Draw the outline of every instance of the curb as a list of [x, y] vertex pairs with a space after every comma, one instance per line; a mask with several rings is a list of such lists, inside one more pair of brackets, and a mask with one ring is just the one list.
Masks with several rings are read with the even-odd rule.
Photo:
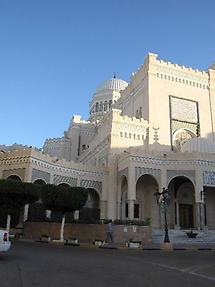
[[208, 247], [200, 246], [190, 246], [182, 247], [184, 246], [173, 247], [172, 249], [166, 250], [158, 246], [148, 246], [150, 247], [145, 246], [137, 248], [130, 248], [126, 246], [122, 245], [119, 246], [115, 245], [108, 245], [98, 246], [91, 243], [77, 243], [79, 244], [71, 243], [67, 243], [58, 241], [58, 240], [49, 242], [40, 240], [24, 239], [20, 239], [17, 241], [21, 242], [34, 243], [48, 243], [52, 245], [59, 245], [73, 247], [77, 247], [89, 249], [102, 249], [117, 250], [128, 251], [126, 250], [137, 251], [162, 251], [166, 252], [177, 251], [215, 251], [215, 245], [213, 246]]

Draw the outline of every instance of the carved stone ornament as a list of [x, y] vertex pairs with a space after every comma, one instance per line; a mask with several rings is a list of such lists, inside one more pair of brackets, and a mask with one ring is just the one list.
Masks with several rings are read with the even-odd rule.
[[188, 130], [184, 129], [183, 130], [177, 131], [176, 130], [174, 134], [173, 135], [173, 149], [176, 151], [181, 151], [182, 145], [189, 140], [197, 136], [192, 132]]

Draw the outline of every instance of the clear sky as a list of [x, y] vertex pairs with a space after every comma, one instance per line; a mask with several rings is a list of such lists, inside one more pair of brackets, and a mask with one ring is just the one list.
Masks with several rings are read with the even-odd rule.
[[149, 52], [157, 53], [161, 59], [191, 67], [206, 70], [215, 60], [215, 0], [209, 0], [112, 0], [0, 0], [0, 140], [0, 144], [11, 144], [16, 143], [41, 147], [46, 138], [61, 137], [69, 125], [70, 120], [73, 114], [80, 114], [84, 120], [88, 118], [88, 104], [96, 87], [101, 81], [111, 78], [115, 71], [118, 78], [129, 81], [130, 74], [134, 71], [143, 63], [145, 55]]

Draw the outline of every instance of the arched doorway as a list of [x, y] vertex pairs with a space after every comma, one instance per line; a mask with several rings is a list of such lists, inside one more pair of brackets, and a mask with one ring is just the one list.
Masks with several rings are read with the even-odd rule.
[[7, 180], [10, 180], [21, 181], [21, 178], [19, 176], [15, 175], [9, 175], [11, 176], [7, 177]]
[[188, 229], [196, 227], [196, 218], [195, 213], [196, 215], [195, 198], [195, 189], [193, 184], [191, 180], [184, 176], [179, 176], [172, 179], [169, 184], [168, 187], [171, 197], [169, 212], [169, 223], [170, 227], [175, 228]]
[[95, 189], [91, 188], [88, 188], [88, 197], [84, 207], [80, 210], [79, 217], [80, 221], [88, 222], [92, 222], [92, 223], [100, 219], [100, 198], [98, 193]]
[[147, 221], [150, 219], [151, 225], [154, 227], [158, 227], [160, 218], [159, 217], [159, 209], [156, 202], [156, 198], [153, 194], [158, 191], [159, 187], [157, 181], [152, 175], [146, 174], [139, 177], [136, 183], [136, 199], [135, 203], [134, 210], [136, 214], [136, 219]]
[[[38, 222], [47, 220], [46, 219], [46, 211], [44, 206], [41, 200], [41, 198], [38, 198], [40, 199], [36, 202], [30, 203], [28, 209], [28, 221], [40, 221]], [[42, 179], [38, 179], [34, 181], [33, 184], [41, 185], [45, 185], [47, 183]]]
[[128, 218], [128, 205], [127, 196], [128, 188], [128, 184], [126, 176], [123, 176], [121, 179], [121, 200], [120, 198], [121, 205], [120, 218], [124, 220], [127, 218]]
[[207, 228], [213, 230], [215, 229], [215, 193], [215, 187], [206, 187], [205, 185], [204, 190], [204, 195], [203, 193], [205, 200], [204, 211], [205, 221], [204, 223]]

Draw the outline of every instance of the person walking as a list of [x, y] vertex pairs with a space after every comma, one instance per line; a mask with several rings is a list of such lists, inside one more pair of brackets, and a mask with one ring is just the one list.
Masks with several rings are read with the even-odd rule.
[[113, 242], [113, 229], [112, 220], [109, 220], [107, 226], [107, 238], [106, 239], [107, 243], [112, 244]]

